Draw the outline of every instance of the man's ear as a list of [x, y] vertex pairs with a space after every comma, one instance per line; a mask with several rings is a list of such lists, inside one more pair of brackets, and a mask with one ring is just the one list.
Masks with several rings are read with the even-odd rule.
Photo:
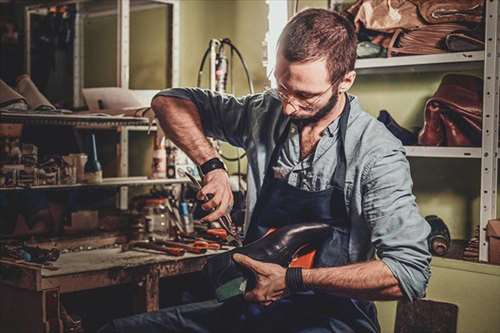
[[339, 93], [343, 93], [348, 91], [350, 89], [354, 82], [356, 77], [356, 73], [355, 71], [351, 71], [344, 75], [344, 77], [339, 86]]

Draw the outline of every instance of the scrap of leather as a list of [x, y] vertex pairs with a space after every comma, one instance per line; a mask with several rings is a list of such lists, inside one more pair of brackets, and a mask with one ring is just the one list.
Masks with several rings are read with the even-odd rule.
[[482, 137], [482, 112], [483, 90], [483, 83], [482, 79], [474, 76], [455, 74], [448, 74], [443, 78], [439, 87], [435, 93], [426, 103], [424, 125], [419, 134], [418, 143], [421, 145], [436, 146], [444, 144], [448, 146], [480, 146]]
[[21, 103], [25, 103], [26, 102], [24, 97], [18, 93], [2, 80], [0, 78], [0, 107], [2, 107], [21, 102]]
[[427, 25], [417, 29], [409, 31], [397, 30], [388, 48], [388, 56], [397, 55], [412, 55], [435, 54], [448, 52], [445, 42], [447, 36], [457, 31], [468, 32], [471, 30], [464, 25], [452, 23], [443, 24]]
[[418, 144], [428, 146], [439, 146], [443, 145], [445, 137], [442, 121], [440, 116], [441, 110], [437, 105], [428, 102], [426, 105], [425, 110], [424, 124], [418, 136]]
[[430, 98], [428, 102], [435, 102], [440, 105], [444, 105], [453, 110], [461, 111], [464, 113], [468, 114], [472, 117], [476, 117], [478, 121], [481, 121], [481, 117], [483, 97], [483, 82], [481, 78], [469, 75], [453, 74], [449, 74], [444, 76], [435, 94]]
[[418, 7], [418, 11], [425, 21], [431, 24], [455, 22], [459, 22], [478, 23], [482, 21], [484, 10], [484, 0], [409, 0]]
[[329, 236], [332, 229], [330, 224], [320, 223], [301, 223], [282, 227], [247, 245], [209, 258], [203, 271], [208, 280], [210, 285], [216, 293], [218, 288], [238, 278], [253, 281], [253, 273], [235, 262], [232, 257], [234, 253], [240, 253], [262, 262], [273, 263], [286, 267], [289, 265], [297, 251], [306, 244], [313, 246], [317, 245], [323, 241]]
[[457, 125], [448, 118], [446, 114], [440, 114], [444, 126], [446, 135], [446, 146], [458, 146], [469, 147], [474, 146], [471, 140], [461, 131]]
[[39, 90], [32, 80], [28, 74], [24, 74], [17, 77], [16, 82], [16, 89], [19, 93], [25, 97], [29, 106], [33, 110], [54, 110], [56, 109], [48, 100]]
[[484, 39], [483, 35], [475, 31], [456, 31], [447, 35], [445, 39], [445, 45], [448, 50], [455, 52], [465, 52], [472, 51], [483, 50], [485, 46]]
[[417, 6], [412, 2], [405, 0], [359, 0], [346, 10], [353, 17], [353, 21], [357, 31], [363, 27], [367, 29], [384, 32], [392, 32], [398, 29], [415, 29], [426, 25], [427, 23], [417, 14]]

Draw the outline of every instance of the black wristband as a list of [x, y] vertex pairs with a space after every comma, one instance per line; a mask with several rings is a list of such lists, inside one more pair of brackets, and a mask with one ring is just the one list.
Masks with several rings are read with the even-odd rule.
[[291, 292], [295, 292], [304, 290], [305, 288], [303, 280], [302, 272], [302, 268], [287, 268], [285, 275], [285, 280], [286, 288]]
[[207, 161], [201, 165], [199, 167], [201, 171], [202, 174], [205, 175], [209, 172], [213, 170], [220, 169], [226, 170], [224, 163], [221, 159], [220, 159], [216, 157]]

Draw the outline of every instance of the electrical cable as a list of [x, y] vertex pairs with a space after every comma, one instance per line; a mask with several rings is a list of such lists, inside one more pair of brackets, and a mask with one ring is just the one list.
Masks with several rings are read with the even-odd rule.
[[[210, 40], [208, 47], [205, 51], [198, 72], [197, 82], [197, 86], [200, 87], [201, 85], [201, 81], [206, 60], [213, 46], [213, 43], [218, 42], [218, 48], [217, 53], [222, 54], [225, 45], [230, 46], [230, 70], [231, 92], [234, 96], [235, 93], [234, 72], [234, 52], [237, 55], [244, 70], [247, 79], [248, 87], [250, 94], [254, 94], [254, 88], [253, 84], [248, 67], [241, 53], [237, 47], [232, 43], [230, 39], [226, 38], [220, 40]], [[236, 157], [229, 157], [224, 155], [220, 152], [220, 156], [224, 159], [229, 162], [237, 162], [238, 172], [238, 176], [241, 177], [241, 160], [246, 156], [246, 152], [243, 152], [242, 154]], [[238, 181], [238, 189], [240, 189], [240, 181]]]

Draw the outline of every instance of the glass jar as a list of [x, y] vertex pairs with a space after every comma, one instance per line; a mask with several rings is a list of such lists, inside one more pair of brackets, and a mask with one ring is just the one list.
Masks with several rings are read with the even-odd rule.
[[165, 205], [166, 198], [150, 198], [144, 200], [143, 216], [145, 227], [146, 233], [152, 234], [156, 234], [163, 237], [163, 238], [172, 239], [174, 238], [174, 231], [172, 227], [171, 222], [168, 217]]

